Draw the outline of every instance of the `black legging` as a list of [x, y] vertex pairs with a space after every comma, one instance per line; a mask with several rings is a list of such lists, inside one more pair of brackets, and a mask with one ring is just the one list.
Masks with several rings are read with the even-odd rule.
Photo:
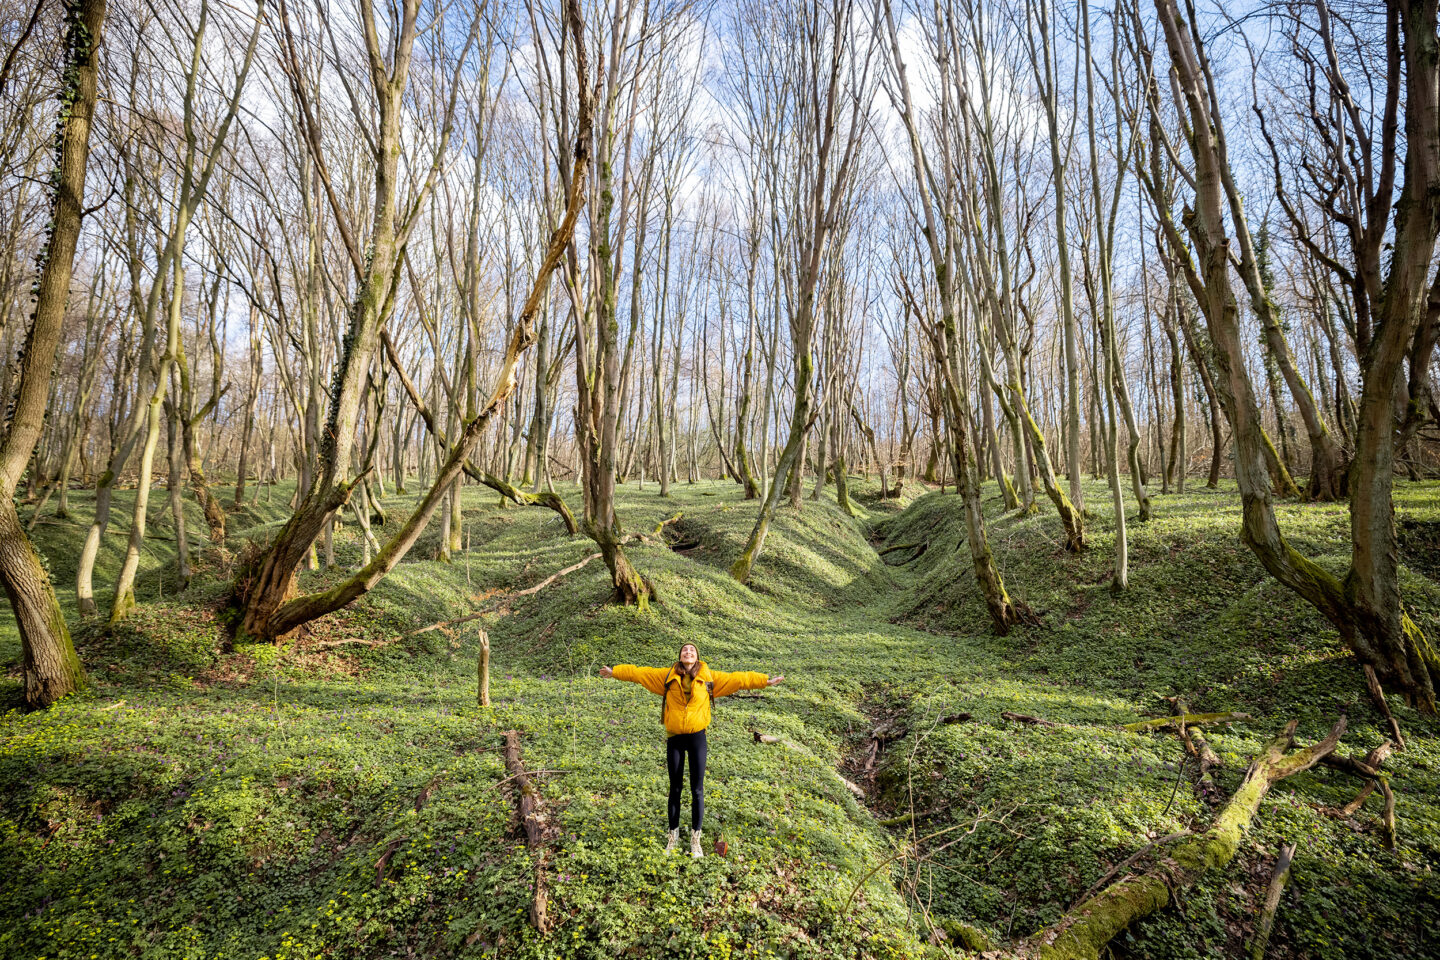
[[691, 790], [691, 810], [692, 830], [700, 831], [704, 809], [704, 775], [706, 762], [707, 746], [705, 730], [693, 733], [670, 735], [666, 744], [666, 758], [669, 778], [668, 815], [669, 830], [673, 831], [679, 828], [682, 783], [684, 774], [685, 756], [689, 755]]

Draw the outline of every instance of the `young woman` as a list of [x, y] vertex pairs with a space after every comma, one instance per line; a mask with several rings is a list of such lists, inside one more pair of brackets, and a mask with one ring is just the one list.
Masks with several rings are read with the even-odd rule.
[[686, 643], [680, 649], [677, 661], [668, 668], [641, 667], [625, 664], [601, 668], [600, 676], [638, 683], [651, 692], [662, 696], [662, 721], [667, 732], [666, 761], [669, 777], [668, 818], [669, 838], [665, 853], [673, 853], [679, 841], [680, 804], [685, 762], [689, 758], [691, 790], [691, 855], [696, 858], [702, 857], [701, 826], [703, 815], [703, 784], [707, 750], [705, 731], [711, 721], [711, 699], [747, 689], [757, 689], [783, 682], [784, 676], [769, 677], [757, 672], [714, 672], [698, 656], [698, 648], [692, 643]]

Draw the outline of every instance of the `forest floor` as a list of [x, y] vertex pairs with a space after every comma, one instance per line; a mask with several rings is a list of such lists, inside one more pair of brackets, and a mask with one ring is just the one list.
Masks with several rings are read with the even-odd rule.
[[[648, 613], [612, 606], [599, 559], [527, 596], [516, 595], [593, 552], [545, 509], [500, 508], [487, 490], [465, 489], [465, 551], [448, 564], [433, 560], [435, 529], [374, 593], [290, 644], [226, 648], [226, 558], [203, 550], [193, 584], [178, 592], [167, 518], [158, 518], [139, 580], [140, 611], [120, 629], [76, 628], [92, 688], [41, 713], [0, 715], [0, 958], [618, 957], [916, 957], [1020, 940], [1054, 920], [1094, 882], [1151, 839], [1207, 823], [1257, 750], [1292, 718], [1307, 743], [1349, 711], [1342, 752], [1360, 756], [1386, 737], [1359, 670], [1326, 622], [1262, 571], [1238, 539], [1239, 505], [1233, 488], [1155, 497], [1155, 519], [1130, 525], [1130, 591], [1108, 591], [1113, 532], [1104, 486], [1089, 485], [1091, 550], [1067, 557], [1055, 515], [1003, 516], [992, 498], [991, 544], [1012, 596], [1033, 608], [1041, 624], [994, 636], [974, 586], [957, 498], [933, 493], [899, 503], [875, 501], [876, 484], [857, 484], [859, 518], [844, 516], [828, 493], [798, 514], [783, 507], [749, 589], [727, 576], [756, 512], [730, 483], [674, 484], [670, 499], [626, 483], [618, 498], [626, 529], [648, 535], [661, 520], [683, 516], [629, 551], [660, 597]], [[1381, 845], [1378, 795], [1348, 819], [1325, 814], [1359, 792], [1350, 776], [1321, 767], [1276, 785], [1232, 864], [1113, 942], [1115, 957], [1158, 960], [1242, 956], [1280, 844], [1299, 843], [1269, 957], [1425, 959], [1440, 948], [1440, 725], [1391, 698], [1409, 745], [1385, 762], [1397, 799], [1398, 846]], [[718, 703], [709, 736], [706, 845], [723, 834], [728, 856], [663, 856], [665, 780], [658, 700], [637, 686], [598, 679], [601, 664], [668, 664], [686, 640], [715, 668], [785, 674], [784, 685]], [[1440, 485], [1399, 483], [1395, 499], [1405, 541], [1404, 596], [1430, 638], [1440, 638]], [[533, 874], [501, 751], [503, 731], [515, 729], [549, 817], [550, 934], [539, 938], [527, 918]], [[1119, 724], [1169, 713], [1175, 695], [1196, 711], [1241, 710], [1254, 718], [1209, 733], [1223, 764], [1211, 793], [1200, 791], [1176, 734], [1124, 732]], [[1343, 505], [1282, 505], [1283, 525], [1299, 550], [1340, 571], [1348, 558], [1348, 517]], [[35, 533], [67, 607], [92, 498], [76, 493], [72, 520], [43, 519]], [[283, 489], [232, 516], [231, 548], [267, 534], [285, 513]], [[0, 708], [18, 703], [20, 648], [7, 612], [0, 628]], [[118, 567], [129, 501], [122, 496], [95, 579], [107, 585]], [[492, 707], [475, 705], [480, 626], [492, 638]], [[348, 523], [335, 539], [341, 565], [358, 562], [357, 526]], [[386, 499], [392, 529], [414, 498]], [[885, 742], [868, 773], [865, 760], [877, 724]], [[338, 580], [335, 571], [305, 574], [307, 589]], [[1055, 727], [1009, 721], [1005, 712], [1043, 717]], [[944, 946], [927, 945], [933, 924], [951, 934]], [[197, 550], [205, 528], [197, 513], [189, 522]], [[417, 632], [482, 610], [484, 617]]]

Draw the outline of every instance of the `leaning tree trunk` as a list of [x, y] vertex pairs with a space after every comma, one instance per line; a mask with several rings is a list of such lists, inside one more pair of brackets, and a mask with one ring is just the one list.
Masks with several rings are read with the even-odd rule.
[[[813, 366], [808, 329], [813, 321], [809, 305], [813, 304], [813, 292], [802, 292], [801, 310], [806, 314], [797, 319], [797, 332], [803, 332], [795, 344], [795, 396], [790, 429], [758, 516], [740, 556], [731, 567], [731, 575], [741, 583], [747, 583], [755, 562], [761, 553], [780, 498], [784, 493], [791, 470], [798, 458], [811, 421]], [[806, 325], [803, 331], [798, 326], [802, 322]]]
[[[145, 437], [140, 459], [136, 492], [126, 552], [116, 584], [109, 621], [114, 626], [136, 609], [135, 583], [147, 525], [149, 496], [152, 484], [154, 460], [159, 438], [171, 366], [175, 361], [177, 345], [180, 338], [180, 320], [184, 289], [184, 260], [178, 256], [173, 259], [173, 276], [167, 322], [167, 346], [153, 371], [154, 385], [146, 406]], [[177, 214], [176, 236], [183, 236], [190, 211], [182, 204]]]
[[[565, 214], [553, 233], [529, 294], [513, 328], [497, 376], [496, 385], [488, 401], [467, 424], [440, 467], [432, 485], [405, 524], [362, 569], [331, 590], [292, 599], [272, 611], [264, 620], [268, 638], [280, 637], [317, 618], [345, 606], [372, 590], [409, 552], [442, 502], [448, 499], [491, 420], [516, 390], [519, 359], [535, 341], [534, 321], [552, 275], [572, 238], [585, 197], [584, 186], [588, 169], [591, 116], [590, 97], [585, 94], [587, 72], [583, 43], [576, 48], [578, 87], [581, 91], [575, 153]], [[578, 0], [568, 0], [567, 12], [573, 36], [581, 36]]]
[[226, 538], [226, 515], [219, 498], [211, 490], [207, 481], [194, 437], [195, 427], [210, 413], [211, 407], [207, 406], [194, 417], [181, 417], [181, 444], [191, 491], [201, 508], [206, 520], [210, 542], [217, 545], [223, 544]]
[[28, 708], [43, 708], [85, 685], [85, 678], [48, 573], [22, 527], [14, 505], [14, 492], [42, 431], [55, 358], [63, 327], [75, 252], [81, 227], [92, 122], [96, 100], [99, 46], [106, 13], [106, 0], [81, 0], [66, 7], [66, 57], [60, 92], [61, 106], [60, 123], [55, 137], [58, 157], [50, 226], [37, 285], [35, 313], [20, 361], [20, 377], [4, 438], [0, 442], [0, 578], [16, 620], [22, 646], [24, 702]]
[[261, 346], [258, 322], [258, 307], [252, 304], [250, 308], [250, 364], [247, 397], [243, 415], [242, 434], [237, 469], [237, 476], [232, 508], [237, 509], [243, 508], [245, 490], [249, 468], [249, 455], [259, 397], [262, 363]]
[[[295, 594], [297, 569], [335, 512], [346, 504], [357, 479], [349, 477], [354, 433], [367, 384], [366, 376], [378, 343], [382, 316], [391, 304], [400, 249], [396, 228], [399, 175], [401, 111], [414, 39], [413, 22], [407, 22], [402, 32], [402, 49], [394, 53], [393, 76], [375, 76], [380, 130], [375, 133], [373, 227], [366, 261], [357, 264], [357, 282], [348, 331], [340, 354], [326, 422], [320, 436], [317, 467], [294, 512], [254, 567], [241, 572], [236, 585], [244, 611], [239, 634], [269, 639], [280, 635], [269, 621]], [[407, 6], [405, 20], [413, 21], [413, 12]]]

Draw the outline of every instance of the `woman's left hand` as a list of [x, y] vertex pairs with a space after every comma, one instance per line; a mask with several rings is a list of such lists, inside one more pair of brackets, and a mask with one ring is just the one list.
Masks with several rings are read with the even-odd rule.
[[785, 679], [783, 675], [778, 675], [767, 679], [767, 686], [772, 686], [781, 683]]

